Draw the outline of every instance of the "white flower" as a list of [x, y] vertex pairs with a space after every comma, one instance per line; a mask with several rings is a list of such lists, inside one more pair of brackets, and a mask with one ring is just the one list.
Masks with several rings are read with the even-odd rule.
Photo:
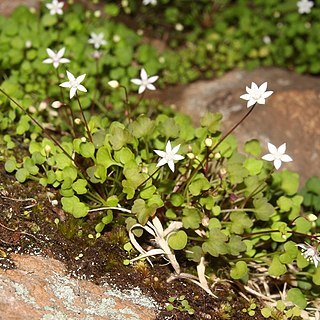
[[174, 161], [181, 160], [185, 158], [177, 153], [180, 147], [180, 144], [175, 147], [172, 150], [170, 139], [167, 143], [166, 147], [166, 151], [156, 150], [153, 151], [163, 158], [158, 162], [157, 167], [164, 166], [162, 165], [168, 164], [168, 165], [172, 172], [174, 172]]
[[307, 243], [303, 244], [297, 244], [296, 246], [301, 248], [302, 253], [305, 259], [309, 260], [307, 261], [311, 261], [314, 263], [315, 267], [317, 267], [320, 261], [320, 254], [317, 249], [317, 248]]
[[143, 68], [142, 67], [140, 74], [141, 79], [131, 79], [131, 82], [139, 86], [139, 90], [138, 91], [139, 94], [143, 93], [146, 89], [152, 90], [156, 90], [155, 86], [151, 83], [153, 83], [160, 77], [156, 76], [152, 76], [148, 78], [148, 76], [145, 69]]
[[57, 0], [52, 0], [52, 3], [50, 3], [46, 4], [46, 6], [50, 11], [50, 15], [56, 15], [54, 14], [61, 15], [63, 14], [62, 6], [63, 8], [64, 4], [64, 3]]
[[54, 68], [58, 68], [59, 64], [68, 63], [70, 62], [70, 60], [66, 58], [63, 58], [63, 56], [65, 52], [65, 48], [60, 49], [57, 53], [56, 53], [49, 48], [46, 49], [48, 56], [49, 54], [49, 58], [43, 60], [43, 63], [49, 64], [52, 63], [54, 67]]
[[150, 5], [148, 4], [156, 5], [157, 4], [157, 0], [143, 0], [143, 5]]
[[300, 14], [309, 13], [311, 12], [311, 8], [315, 5], [314, 4], [312, 1], [306, 0], [301, 0], [297, 2], [298, 10], [298, 11]]
[[270, 153], [263, 156], [262, 159], [266, 160], [267, 161], [272, 161], [274, 162], [274, 166], [277, 170], [278, 169], [281, 167], [281, 163], [284, 162], [289, 162], [294, 160], [289, 156], [290, 155], [285, 154], [286, 148], [286, 143], [284, 143], [278, 148], [273, 145], [274, 144], [268, 143], [268, 149]]
[[84, 91], [82, 92], [87, 92], [87, 90], [84, 86], [80, 84], [84, 79], [86, 75], [87, 74], [83, 74], [75, 78], [73, 74], [68, 71], [65, 72], [67, 72], [67, 76], [69, 80], [69, 81], [61, 83], [60, 85], [61, 87], [70, 88], [70, 99], [75, 95], [77, 90]]
[[247, 94], [244, 94], [240, 96], [241, 99], [248, 100], [247, 104], [247, 108], [248, 108], [257, 103], [260, 104], [265, 104], [265, 98], [269, 97], [274, 92], [272, 91], [266, 91], [267, 87], [267, 82], [264, 82], [259, 88], [256, 83], [252, 82], [251, 84], [251, 88], [247, 87], [246, 85], [246, 90]]
[[101, 46], [106, 44], [107, 43], [105, 39], [104, 41], [104, 35], [105, 34], [101, 33], [96, 34], [98, 33], [91, 32], [90, 35], [90, 39], [89, 37], [88, 43], [92, 44], [93, 45], [95, 49], [99, 49]]

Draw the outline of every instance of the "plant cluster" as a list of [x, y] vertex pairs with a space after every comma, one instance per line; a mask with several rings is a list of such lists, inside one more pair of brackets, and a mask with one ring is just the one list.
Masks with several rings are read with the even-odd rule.
[[[141, 40], [137, 34], [122, 25], [107, 21], [104, 28], [96, 15], [88, 14], [81, 6], [73, 5], [66, 9], [61, 1], [54, 0], [46, 4], [36, 22], [35, 13], [23, 8], [18, 9], [10, 19], [1, 18], [0, 45], [12, 46], [14, 59], [1, 59], [4, 80], [0, 87], [2, 141], [9, 150], [5, 156], [5, 169], [22, 183], [30, 179], [59, 190], [60, 198], [51, 200], [53, 205], [61, 204], [63, 210], [81, 221], [93, 220], [96, 239], [116, 225], [126, 225], [131, 244], [124, 248], [131, 255], [125, 265], [145, 258], [152, 266], [154, 257], [158, 255], [167, 260], [173, 272], [167, 281], [187, 280], [203, 288], [206, 293], [216, 297], [215, 284], [221, 281], [230, 280], [242, 283], [246, 291], [271, 303], [271, 307], [287, 313], [292, 309], [279, 309], [278, 299], [288, 308], [293, 304], [297, 306], [290, 316], [302, 315], [309, 302], [311, 312], [318, 302], [320, 278], [319, 229], [320, 221], [316, 216], [300, 210], [304, 197], [298, 193], [299, 175], [288, 170], [276, 171], [285, 163], [293, 160], [286, 152], [286, 143], [277, 147], [268, 142], [268, 154], [263, 153], [264, 148], [257, 140], [248, 141], [244, 147], [244, 153], [240, 153], [233, 132], [257, 107], [262, 107], [273, 91], [267, 91], [267, 83], [259, 85], [253, 83], [240, 98], [246, 100], [248, 112], [224, 135], [220, 129], [222, 116], [218, 113], [207, 113], [202, 119], [199, 127], [193, 128], [190, 117], [164, 108], [159, 108], [143, 98], [145, 90], [155, 90], [157, 86], [168, 82], [165, 74], [157, 76], [157, 64], [148, 53], [140, 60], [140, 55], [146, 46], [138, 46]], [[306, 186], [306, 198], [314, 208], [319, 189], [313, 181]], [[192, 309], [186, 301], [177, 298], [172, 305], [190, 313]], [[119, 14], [114, 5], [107, 5], [105, 11], [110, 15]], [[25, 16], [33, 23], [18, 30], [17, 21], [23, 25]], [[257, 312], [255, 303], [244, 311], [250, 314]], [[13, 152], [19, 143], [26, 150], [19, 154]], [[266, 317], [273, 315], [272, 310], [262, 313]], [[134, 249], [141, 254], [132, 258]], [[145, 245], [150, 234], [150, 247]], [[280, 288], [291, 287], [283, 293]], [[87, 31], [88, 21], [93, 22]], [[12, 138], [14, 132], [19, 138]]]

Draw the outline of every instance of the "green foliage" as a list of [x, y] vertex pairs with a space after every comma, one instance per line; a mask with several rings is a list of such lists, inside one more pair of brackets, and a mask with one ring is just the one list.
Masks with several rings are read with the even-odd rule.
[[[196, 273], [194, 265], [202, 263], [205, 256], [209, 272], [246, 283], [251, 279], [251, 270], [258, 269], [266, 279], [278, 278], [278, 284], [292, 278], [286, 298], [299, 307], [287, 308], [279, 302], [275, 308], [264, 308], [261, 312], [265, 318], [276, 318], [277, 313], [290, 317], [299, 316], [307, 301], [319, 296], [320, 272], [300, 251], [296, 244], [308, 239], [318, 239], [320, 220], [301, 209], [302, 204], [315, 214], [320, 210], [320, 179], [311, 177], [298, 195], [299, 175], [286, 170], [275, 172], [261, 158], [262, 148], [258, 140], [247, 141], [240, 154], [235, 136], [221, 133], [221, 114], [208, 112], [203, 117], [198, 128], [194, 128], [190, 118], [149, 100], [137, 98], [133, 91], [137, 89], [130, 82], [144, 66], [149, 74], [160, 75], [157, 86], [165, 87], [169, 84], [190, 82], [200, 77], [214, 77], [234, 67], [254, 67], [260, 65], [284, 65], [302, 72], [320, 73], [320, 67], [315, 53], [319, 45], [313, 28], [306, 30], [306, 25], [316, 20], [316, 8], [307, 16], [299, 16], [294, 7], [259, 0], [250, 5], [245, 0], [232, 3], [221, 1], [214, 7], [206, 1], [195, 1], [186, 6], [178, 2], [174, 5], [165, 0], [158, 0], [159, 7], [136, 6], [136, 1], [130, 1], [127, 6], [105, 5], [104, 12], [109, 19], [99, 19], [78, 5], [69, 6], [62, 17], [51, 16], [43, 9], [38, 15], [19, 7], [10, 18], [0, 17], [0, 67], [3, 73], [1, 87], [16, 103], [0, 94], [0, 112], [1, 144], [6, 151], [4, 162], [5, 170], [22, 183], [30, 179], [59, 191], [59, 201], [63, 210], [77, 221], [94, 223], [91, 231], [97, 238], [117, 225], [125, 224], [128, 231], [138, 223], [155, 233], [155, 237], [164, 239], [160, 226], [155, 232], [148, 223], [156, 215], [160, 220], [164, 229], [175, 223], [182, 227], [167, 235], [167, 243], [173, 255], [180, 250], [178, 259], [186, 259], [184, 266]], [[59, 88], [66, 67], [62, 64], [57, 71], [42, 62], [47, 57], [46, 48], [57, 50], [66, 47], [66, 56], [72, 60], [68, 69], [80, 74], [86, 73], [85, 86], [89, 92], [80, 96], [81, 105], [74, 99], [68, 99], [66, 93]], [[122, 11], [135, 17], [137, 10], [145, 19], [137, 19], [137, 24], [153, 16], [149, 26], [157, 37], [169, 30], [168, 46], [161, 52], [152, 45], [144, 43], [144, 38], [115, 20]], [[175, 162], [175, 170], [171, 171], [167, 165], [157, 166], [160, 157], [153, 150], [165, 150], [169, 139], [173, 147], [180, 145], [179, 152], [184, 158]], [[94, 50], [87, 42], [90, 32], [103, 32], [107, 42], [100, 51], [101, 57], [93, 58]], [[179, 309], [192, 315], [194, 312], [185, 297], [170, 297], [167, 310]], [[257, 309], [254, 302], [242, 311], [253, 317]], [[112, 90], [106, 86], [109, 80], [118, 80], [119, 87]], [[51, 108], [51, 103], [58, 100], [63, 104], [57, 109]], [[142, 230], [134, 227], [132, 233], [138, 237], [142, 235]], [[271, 43], [262, 42], [265, 36], [271, 37]], [[132, 246], [126, 245], [124, 250], [131, 254]], [[16, 153], [20, 144], [24, 153]], [[157, 19], [163, 19], [164, 23], [157, 25]], [[128, 258], [124, 263], [130, 265]]]

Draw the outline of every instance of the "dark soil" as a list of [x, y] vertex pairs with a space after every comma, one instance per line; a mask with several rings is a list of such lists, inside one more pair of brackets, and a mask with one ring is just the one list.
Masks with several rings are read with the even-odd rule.
[[[216, 299], [207, 294], [200, 288], [190, 283], [179, 281], [168, 283], [166, 281], [172, 271], [168, 266], [164, 266], [162, 260], [156, 261], [154, 269], [142, 262], [137, 263], [133, 266], [123, 266], [123, 260], [128, 258], [128, 254], [121, 248], [128, 240], [127, 231], [121, 226], [108, 230], [98, 239], [89, 239], [88, 234], [94, 230], [90, 223], [90, 217], [85, 221], [73, 218], [63, 212], [59, 206], [54, 207], [48, 199], [47, 192], [53, 193], [58, 198], [56, 190], [45, 188], [32, 181], [22, 184], [18, 183], [14, 178], [6, 173], [2, 165], [0, 167], [0, 267], [6, 269], [15, 267], [10, 258], [10, 253], [20, 253], [39, 254], [55, 258], [65, 263], [71, 275], [92, 281], [97, 284], [108, 283], [114, 284], [121, 288], [140, 287], [144, 293], [154, 298], [163, 308], [156, 320], [173, 319], [185, 320], [190, 319], [240, 319], [263, 319], [258, 310], [253, 318], [242, 310], [251, 304], [237, 293], [240, 289], [230, 284], [217, 284], [213, 292], [220, 298]], [[185, 311], [178, 310], [166, 311], [165, 307], [169, 297], [178, 297], [184, 294], [190, 305], [195, 311], [195, 315], [190, 315]], [[58, 225], [54, 222], [58, 217], [60, 221]]]

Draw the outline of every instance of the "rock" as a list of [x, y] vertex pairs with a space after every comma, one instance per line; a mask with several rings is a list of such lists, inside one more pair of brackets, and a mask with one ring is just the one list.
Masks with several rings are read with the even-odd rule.
[[39, 0], [1, 0], [0, 3], [0, 14], [3, 15], [7, 16], [11, 14], [17, 6], [22, 5], [29, 6], [27, 7], [39, 9], [39, 4], [40, 4]]
[[298, 74], [278, 68], [261, 68], [251, 72], [235, 70], [228, 73], [220, 78], [207, 81], [198, 81], [188, 85], [170, 88], [159, 92], [152, 96], [167, 104], [174, 104], [177, 109], [191, 116], [195, 124], [199, 124], [201, 116], [208, 111], [215, 112], [219, 111], [224, 115], [223, 128], [225, 133], [247, 113], [246, 101], [239, 98], [245, 91], [245, 86], [251, 86], [251, 82], [255, 82], [259, 85], [266, 81], [268, 82], [268, 90], [273, 90], [274, 94], [266, 100], [266, 105], [257, 105], [252, 114], [234, 132], [241, 144], [248, 140], [255, 138], [260, 140], [265, 148], [265, 153], [268, 153], [266, 142], [270, 142], [277, 146], [285, 142], [287, 143], [286, 153], [290, 155], [294, 161], [286, 164], [282, 167], [298, 172], [301, 176], [301, 184], [312, 175], [320, 176], [320, 114], [320, 78]]
[[132, 320], [148, 320], [155, 319], [156, 307], [156, 303], [150, 298], [143, 296], [139, 289], [133, 289], [125, 292], [106, 286], [99, 286], [89, 281], [72, 278], [66, 274], [64, 265], [60, 262], [54, 259], [37, 256], [17, 255], [11, 255], [17, 266], [17, 269], [6, 270], [0, 269], [0, 319], [11, 320], [25, 320], [30, 319], [53, 320], [77, 320], [81, 319], [92, 320], [121, 320], [125, 319]]

